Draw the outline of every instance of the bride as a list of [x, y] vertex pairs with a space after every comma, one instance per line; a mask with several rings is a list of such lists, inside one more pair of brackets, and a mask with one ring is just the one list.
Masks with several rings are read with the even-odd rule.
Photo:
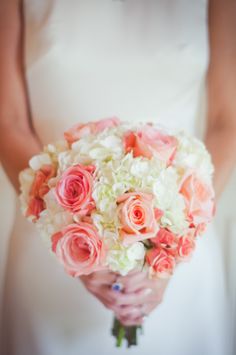
[[[211, 154], [215, 168], [214, 185], [218, 199], [223, 190], [235, 163], [236, 139], [236, 48], [235, 33], [236, 4], [232, 1], [206, 0], [197, 1], [181, 0], [170, 1], [152, 0], [1, 0], [0, 6], [0, 157], [5, 170], [17, 193], [19, 193], [18, 173], [26, 167], [31, 156], [38, 153], [43, 145], [60, 137], [65, 129], [77, 122], [85, 122], [115, 115], [124, 120], [155, 120], [168, 127], [181, 128], [196, 134], [196, 127], [199, 123], [199, 104], [202, 91], [207, 90], [207, 104], [205, 142]], [[198, 244], [193, 259], [189, 263], [179, 266], [171, 280], [149, 281], [144, 273], [134, 272], [123, 278], [118, 278], [113, 272], [99, 272], [76, 279], [69, 278], [44, 248], [33, 226], [24, 220], [18, 206], [10, 242], [6, 272], [2, 321], [2, 355], [72, 355], [86, 353], [119, 354], [180, 355], [230, 355], [230, 328], [228, 323], [221, 253], [214, 228], [210, 227]], [[140, 336], [138, 347], [117, 349], [109, 332], [114, 312], [124, 325], [143, 324], [144, 334]], [[124, 292], [114, 292], [110, 286], [116, 281], [123, 282]]]

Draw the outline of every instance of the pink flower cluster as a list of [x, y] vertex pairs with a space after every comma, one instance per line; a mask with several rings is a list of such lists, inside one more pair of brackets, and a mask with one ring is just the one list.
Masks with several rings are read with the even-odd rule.
[[95, 227], [91, 222], [90, 215], [95, 206], [92, 195], [95, 166], [84, 166], [78, 164], [67, 169], [62, 175], [55, 188], [55, 194], [58, 204], [68, 211], [72, 213], [77, 222], [67, 226], [61, 231], [52, 236], [52, 249], [56, 254], [58, 258], [64, 265], [66, 270], [70, 275], [75, 276], [85, 275], [102, 268], [105, 254], [105, 247]]
[[186, 212], [189, 223], [189, 229], [184, 235], [177, 235], [166, 228], [160, 228], [155, 237], [151, 238], [152, 248], [147, 252], [146, 259], [151, 268], [151, 274], [162, 277], [164, 277], [172, 274], [176, 264], [181, 261], [189, 260], [195, 248], [195, 243], [196, 237], [202, 234], [205, 230], [207, 225], [210, 221], [215, 212], [214, 193], [213, 189], [209, 185], [204, 183], [194, 174], [190, 174], [183, 181], [180, 187], [180, 193], [184, 196], [186, 207]]

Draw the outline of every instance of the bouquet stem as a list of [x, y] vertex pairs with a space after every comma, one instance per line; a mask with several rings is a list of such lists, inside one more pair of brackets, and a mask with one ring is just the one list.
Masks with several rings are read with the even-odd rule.
[[138, 333], [138, 329], [142, 330], [142, 326], [125, 326], [116, 318], [114, 318], [114, 320], [112, 330], [112, 334], [116, 339], [116, 345], [117, 347], [121, 347], [124, 339], [127, 341], [127, 347], [135, 346], [137, 345]]

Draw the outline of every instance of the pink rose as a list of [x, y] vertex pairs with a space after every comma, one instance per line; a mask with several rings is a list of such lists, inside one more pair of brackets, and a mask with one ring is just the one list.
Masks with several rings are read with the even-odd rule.
[[157, 221], [155, 217], [155, 210], [153, 206], [153, 195], [151, 194], [139, 192], [130, 192], [122, 195], [117, 199], [118, 207], [118, 214], [120, 221], [121, 225], [120, 234], [127, 244], [134, 242], [152, 238], [155, 236], [159, 228]]
[[83, 275], [87, 275], [103, 268], [103, 263], [105, 256], [105, 250], [102, 241], [99, 237], [96, 228], [91, 224], [85, 222], [81, 222], [78, 224], [72, 224], [65, 227], [62, 231], [57, 233], [52, 236], [52, 250], [64, 266], [66, 271], [72, 276], [77, 277]]
[[177, 240], [177, 236], [173, 233], [164, 228], [161, 228], [158, 232], [156, 237], [151, 239], [152, 242], [157, 248], [158, 246], [166, 249], [170, 249], [174, 250], [177, 246], [178, 244]]
[[189, 260], [195, 248], [195, 243], [193, 235], [190, 233], [180, 237], [178, 243], [178, 260]]
[[66, 141], [70, 144], [71, 144], [76, 141], [87, 135], [92, 134], [96, 134], [108, 128], [111, 128], [119, 125], [120, 124], [120, 120], [118, 118], [114, 116], [114, 117], [102, 119], [102, 120], [91, 122], [89, 122], [85, 124], [77, 124], [70, 128], [68, 131], [64, 132], [64, 137]]
[[149, 271], [151, 276], [159, 277], [162, 278], [166, 278], [170, 277], [173, 273], [173, 272], [175, 265], [175, 258], [165, 250], [161, 248], [153, 248], [147, 251], [146, 258], [147, 263], [150, 267]]
[[29, 193], [29, 197], [28, 208], [26, 212], [26, 217], [32, 216], [34, 217], [33, 221], [35, 221], [39, 218], [39, 214], [45, 209], [45, 205], [43, 199], [44, 196], [49, 190], [48, 182], [51, 178], [55, 176], [56, 170], [54, 166], [50, 165], [43, 165], [40, 170], [36, 171], [34, 179]]
[[194, 173], [185, 178], [182, 184], [180, 189], [180, 193], [184, 196], [188, 218], [190, 222], [194, 226], [195, 226], [201, 223], [205, 223], [210, 222], [214, 214], [215, 207], [214, 196], [214, 192], [212, 187], [203, 181]]
[[169, 165], [173, 161], [177, 148], [178, 143], [177, 139], [173, 136], [167, 135], [153, 127], [149, 123], [143, 127], [141, 131], [133, 132], [132, 131], [127, 133], [124, 138], [124, 147], [126, 153], [133, 151], [133, 156], [135, 157], [142, 156], [150, 159], [154, 155], [159, 159], [165, 162]]
[[62, 175], [60, 179], [57, 183], [55, 189], [55, 193], [58, 203], [67, 210], [78, 215], [82, 216], [90, 213], [95, 206], [92, 196], [93, 180], [93, 174], [95, 170], [95, 166], [85, 166], [78, 164], [67, 169]]

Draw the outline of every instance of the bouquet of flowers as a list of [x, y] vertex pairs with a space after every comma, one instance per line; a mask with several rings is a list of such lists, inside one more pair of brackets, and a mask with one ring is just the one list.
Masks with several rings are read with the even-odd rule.
[[[64, 139], [46, 146], [41, 154], [32, 157], [27, 168], [20, 173], [21, 194], [20, 198], [24, 215], [38, 227], [52, 252], [63, 266], [68, 274], [74, 277], [86, 275], [101, 269], [107, 268], [121, 275], [125, 275], [134, 269], [147, 270], [150, 278], [163, 278], [170, 277], [178, 263], [189, 259], [195, 247], [197, 237], [202, 234], [213, 216], [215, 207], [212, 183], [213, 168], [210, 156], [202, 142], [182, 132], [170, 132], [152, 123], [133, 123], [121, 122], [116, 116], [98, 121], [75, 125], [64, 133]], [[115, 318], [113, 332], [119, 346], [124, 336], [128, 341], [128, 345], [135, 344], [137, 327], [125, 327]]]

